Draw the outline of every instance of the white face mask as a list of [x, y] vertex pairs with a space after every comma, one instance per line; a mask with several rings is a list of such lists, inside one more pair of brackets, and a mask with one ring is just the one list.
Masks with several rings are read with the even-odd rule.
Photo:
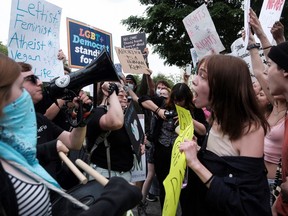
[[127, 84], [128, 88], [131, 88], [129, 89], [134, 90], [134, 84], [127, 83], [129, 84]]
[[156, 95], [160, 96], [160, 93], [161, 89], [156, 89]]

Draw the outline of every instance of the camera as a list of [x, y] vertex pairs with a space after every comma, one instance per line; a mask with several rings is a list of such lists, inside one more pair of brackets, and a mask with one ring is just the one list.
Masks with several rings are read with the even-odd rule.
[[165, 110], [164, 114], [166, 118], [167, 119], [171, 119], [177, 116], [177, 112], [174, 110]]

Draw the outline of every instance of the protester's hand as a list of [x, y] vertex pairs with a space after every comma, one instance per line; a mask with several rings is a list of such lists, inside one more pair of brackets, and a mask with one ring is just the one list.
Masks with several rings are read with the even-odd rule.
[[200, 163], [197, 157], [197, 153], [200, 148], [194, 140], [186, 142], [184, 142], [179, 145], [179, 148], [180, 152], [184, 152], [186, 156], [187, 165], [192, 169], [196, 168], [199, 163]]
[[69, 150], [65, 145], [64, 143], [63, 145], [63, 142], [59, 140], [57, 140], [56, 146], [57, 152], [62, 152], [67, 155], [69, 151]]
[[[79, 108], [79, 101], [82, 101], [83, 105], [85, 104], [87, 105], [91, 105], [92, 107], [92, 102], [91, 100], [86, 93], [85, 93], [82, 89], [79, 93], [78, 97], [75, 97], [73, 100], [73, 102], [76, 108]], [[84, 110], [85, 112], [87, 111], [91, 111], [89, 110]]]
[[183, 74], [183, 80], [185, 84], [188, 84], [188, 79], [189, 81], [190, 74], [187, 74], [185, 71]]
[[164, 120], [166, 119], [166, 118], [165, 114], [164, 114], [166, 110], [164, 109], [159, 109], [158, 113], [157, 114], [158, 116]]
[[284, 31], [284, 27], [282, 23], [280, 21], [276, 21], [273, 25], [270, 31], [277, 44], [278, 44], [285, 41]]
[[265, 35], [264, 31], [263, 30], [260, 22], [256, 14], [253, 10], [253, 9], [250, 8], [250, 12], [249, 14], [250, 18], [250, 22], [249, 23], [254, 32], [257, 36], [259, 39], [264, 35]]
[[65, 63], [67, 60], [66, 56], [61, 48], [58, 52], [57, 58]]
[[145, 152], [145, 144], [140, 144], [140, 150], [142, 156]]

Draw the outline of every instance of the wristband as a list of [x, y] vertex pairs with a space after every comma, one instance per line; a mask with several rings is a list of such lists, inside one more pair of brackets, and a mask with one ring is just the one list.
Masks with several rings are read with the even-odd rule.
[[210, 178], [204, 183], [206, 185], [210, 183], [214, 177], [213, 173]]
[[255, 44], [251, 44], [247, 46], [247, 50], [250, 50], [255, 48], [259, 49], [260, 48], [260, 44], [258, 43], [253, 43]]
[[160, 109], [158, 106], [157, 109], [153, 112], [157, 114], [158, 114], [158, 113]]

